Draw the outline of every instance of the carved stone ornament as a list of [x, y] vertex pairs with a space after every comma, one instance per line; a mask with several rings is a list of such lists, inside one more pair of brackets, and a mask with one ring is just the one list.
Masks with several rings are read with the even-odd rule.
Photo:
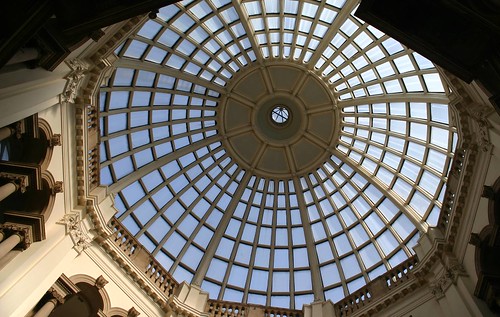
[[59, 146], [63, 145], [62, 144], [62, 139], [61, 134], [53, 134], [49, 142], [50, 147]]
[[94, 284], [95, 285], [97, 289], [101, 289], [104, 288], [105, 285], [109, 283], [108, 282], [102, 275], [100, 276], [99, 276], [96, 280]]
[[[462, 102], [465, 107], [465, 111], [477, 124], [477, 130], [474, 134], [472, 142], [473, 143], [477, 144], [479, 150], [486, 152], [491, 151], [492, 145], [490, 141], [488, 132], [491, 126], [487, 119], [488, 115], [495, 111], [492, 106], [484, 103], [479, 103], [471, 100], [471, 96], [467, 92], [467, 91], [461, 88], [461, 94], [464, 102]], [[455, 86], [462, 88], [464, 86], [460, 81], [456, 80], [454, 82]]]
[[136, 317], [140, 315], [140, 313], [133, 307], [130, 309], [129, 310], [127, 314], [127, 317]]
[[456, 283], [458, 276], [463, 276], [467, 275], [466, 271], [462, 264], [458, 263], [453, 263], [442, 275], [435, 283], [431, 284], [431, 292], [438, 300], [445, 296], [445, 292], [451, 285]]
[[16, 234], [22, 237], [20, 243], [13, 249], [20, 250], [25, 250], [33, 243], [32, 238], [31, 230], [29, 226], [26, 226], [14, 224], [1, 224], [0, 226], [0, 230], [5, 234], [3, 235], [10, 236]]
[[492, 149], [492, 145], [489, 140], [489, 136], [488, 133], [489, 129], [489, 125], [490, 125], [487, 120], [481, 117], [477, 119], [479, 130], [477, 134], [476, 134], [478, 146], [481, 151], [485, 152], [487, 152]]
[[91, 238], [87, 236], [87, 235], [82, 228], [81, 225], [80, 215], [77, 213], [69, 213], [64, 215], [64, 217], [57, 223], [66, 225], [66, 233], [70, 235], [72, 239], [74, 244], [74, 248], [79, 254], [89, 247], [90, 247], [91, 243]]
[[450, 266], [447, 272], [447, 273], [454, 283], [456, 283], [458, 277], [461, 276], [467, 276], [467, 273], [463, 265], [459, 263], [455, 263], [451, 265]]
[[476, 247], [480, 247], [481, 243], [482, 242], [480, 237], [479, 234], [475, 233], [471, 233], [470, 235], [469, 244], [470, 244]]
[[54, 184], [53, 188], [52, 186], [52, 194], [62, 193], [63, 191], [63, 182], [61, 181], [56, 181]]
[[63, 296], [53, 287], [51, 287], [48, 291], [49, 294], [51, 298], [55, 299], [59, 304], [64, 304], [65, 300]]
[[443, 290], [440, 284], [438, 283], [436, 283], [431, 285], [431, 292], [438, 300], [444, 297], [445, 295]]
[[70, 73], [66, 78], [67, 82], [65, 88], [63, 92], [60, 96], [60, 103], [74, 103], [77, 96], [78, 90], [85, 77], [86, 72], [88, 71], [88, 67], [85, 63], [78, 59], [74, 59], [66, 62], [69, 67], [73, 70]]
[[27, 189], [28, 183], [28, 177], [24, 175], [20, 175], [11, 173], [0, 172], [0, 178], [7, 179], [14, 183], [16, 187], [16, 190], [18, 190], [22, 193], [25, 193]]

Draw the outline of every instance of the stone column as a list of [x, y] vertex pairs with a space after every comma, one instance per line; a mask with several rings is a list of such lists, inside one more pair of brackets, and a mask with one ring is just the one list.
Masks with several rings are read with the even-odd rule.
[[65, 301], [63, 296], [55, 287], [51, 287], [41, 301], [45, 301], [44, 305], [37, 311], [33, 317], [48, 317], [55, 308], [60, 304], [64, 304]]
[[18, 186], [13, 182], [10, 182], [5, 184], [0, 187], [0, 201], [4, 200], [6, 198], [18, 190]]
[[20, 250], [24, 250], [28, 248], [31, 244], [33, 240], [32, 235], [32, 228], [28, 226], [6, 223], [1, 225], [0, 226], [0, 231], [5, 239], [0, 243], [0, 259], [2, 258], [11, 251], [15, 248]]
[[54, 298], [49, 300], [48, 300], [36, 313], [33, 317], [48, 317], [53, 310], [54, 310], [58, 303], [58, 301]]
[[20, 234], [16, 233], [15, 233], [11, 235], [6, 239], [0, 243], [0, 259], [4, 257], [7, 253], [14, 249], [23, 239], [23, 238]]
[[11, 136], [16, 133], [15, 129], [14, 129], [10, 127], [3, 127], [1, 128], [0, 129], [0, 141], [1, 141]]
[[26, 190], [26, 188], [29, 184], [28, 176], [24, 175], [15, 174], [9, 173], [0, 173], [0, 177], [9, 181], [9, 182], [1, 186], [0, 187], [0, 202], [6, 198], [18, 190], [20, 190], [23, 194]]

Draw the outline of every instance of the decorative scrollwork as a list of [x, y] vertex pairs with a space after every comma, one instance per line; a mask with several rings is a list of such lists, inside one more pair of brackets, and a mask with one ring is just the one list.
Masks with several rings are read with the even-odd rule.
[[61, 103], [74, 103], [78, 93], [80, 85], [83, 81], [88, 70], [88, 66], [85, 63], [78, 59], [74, 59], [66, 62], [71, 69], [72, 70], [68, 76], [66, 77], [67, 81], [66, 86], [63, 92], [60, 96]]
[[71, 237], [73, 241], [74, 245], [74, 249], [79, 253], [83, 252], [86, 249], [91, 246], [91, 238], [87, 236], [87, 235], [83, 229], [82, 230], [80, 216], [78, 213], [69, 213], [64, 215], [64, 217], [57, 223], [66, 225], [66, 231]]
[[97, 289], [101, 289], [104, 288], [105, 285], [109, 283], [108, 282], [101, 274], [96, 280], [94, 285], [95, 285]]
[[63, 182], [61, 181], [56, 181], [52, 189], [52, 194], [62, 193], [64, 191]]
[[49, 142], [50, 147], [59, 146], [63, 145], [62, 144], [62, 141], [61, 134], [53, 134]]

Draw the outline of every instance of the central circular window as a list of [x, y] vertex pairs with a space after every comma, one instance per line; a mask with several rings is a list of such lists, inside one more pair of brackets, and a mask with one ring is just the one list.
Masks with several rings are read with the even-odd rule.
[[288, 122], [290, 118], [290, 114], [289, 110], [286, 106], [282, 105], [277, 105], [272, 109], [271, 114], [271, 118], [274, 123], [280, 125], [284, 124]]

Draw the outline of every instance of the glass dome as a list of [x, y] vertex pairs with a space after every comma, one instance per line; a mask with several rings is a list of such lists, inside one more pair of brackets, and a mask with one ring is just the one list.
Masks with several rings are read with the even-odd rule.
[[201, 0], [183, 2], [160, 9], [157, 18], [147, 21], [117, 49], [116, 70], [100, 90], [101, 160], [101, 183], [116, 195], [117, 218], [177, 280], [199, 285], [215, 299], [298, 309], [314, 300], [339, 300], [411, 256], [419, 234], [437, 223], [457, 136], [446, 94], [447, 88], [432, 63], [354, 16], [358, 1], [331, 0], [321, 1], [262, 0], [256, 1]]

